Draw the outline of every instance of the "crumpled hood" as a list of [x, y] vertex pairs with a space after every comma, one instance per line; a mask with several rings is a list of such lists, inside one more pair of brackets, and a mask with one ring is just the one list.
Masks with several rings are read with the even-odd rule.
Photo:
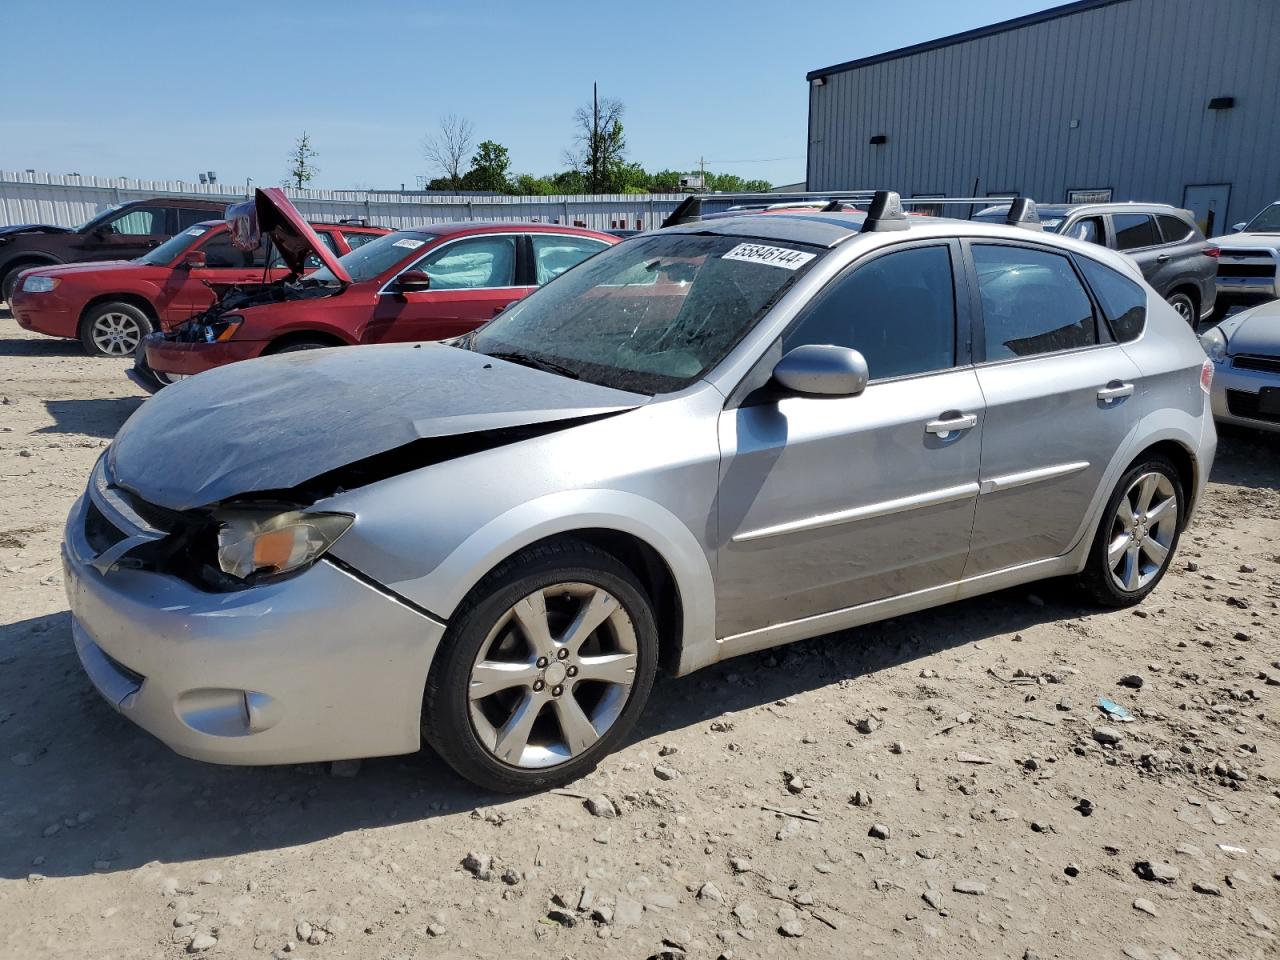
[[393, 344], [306, 351], [245, 361], [214, 369], [165, 388], [139, 408], [119, 431], [108, 453], [113, 482], [155, 505], [176, 510], [210, 505], [239, 495], [292, 488], [332, 470], [418, 441], [623, 412], [647, 403], [648, 397], [574, 380], [440, 344]]
[[1228, 339], [1228, 353], [1233, 356], [1239, 354], [1257, 354], [1280, 356], [1280, 299], [1260, 305], [1225, 321], [1221, 326]]

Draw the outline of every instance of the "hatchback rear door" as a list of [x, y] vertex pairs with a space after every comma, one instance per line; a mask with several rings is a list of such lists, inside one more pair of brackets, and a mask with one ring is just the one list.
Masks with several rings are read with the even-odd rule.
[[860, 396], [843, 397], [765, 396], [725, 409], [719, 425], [722, 460], [718, 514], [717, 637], [732, 639], [735, 653], [776, 641], [776, 631], [754, 632], [959, 580], [966, 560], [978, 483], [984, 412], [982, 396], [969, 356], [969, 299], [965, 287], [958, 243], [934, 240], [894, 246], [853, 264], [815, 297], [789, 329], [767, 363], [803, 344], [832, 344], [859, 349], [867, 359], [871, 382]]
[[975, 332], [976, 373], [986, 404], [980, 486], [966, 578], [1066, 554], [1078, 541], [1100, 482], [1133, 423], [1132, 395], [1141, 389], [1140, 372], [1112, 337], [1071, 257], [1047, 247], [1011, 242], [965, 243], [982, 321]]

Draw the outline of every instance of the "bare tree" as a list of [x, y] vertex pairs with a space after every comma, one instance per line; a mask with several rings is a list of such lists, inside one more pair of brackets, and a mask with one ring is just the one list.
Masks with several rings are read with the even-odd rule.
[[287, 177], [298, 188], [303, 188], [320, 172], [313, 162], [319, 153], [312, 148], [309, 134], [304, 130], [289, 155], [290, 168]]
[[624, 163], [626, 144], [621, 121], [624, 110], [622, 102], [612, 98], [599, 99], [597, 85], [593, 83], [593, 99], [590, 105], [580, 107], [575, 111], [574, 120], [577, 132], [574, 138], [575, 147], [565, 152], [565, 161], [585, 178], [588, 193], [600, 193], [613, 184]]
[[462, 189], [463, 168], [469, 160], [474, 142], [474, 127], [470, 121], [450, 113], [441, 119], [438, 133], [425, 139], [423, 143], [424, 158], [440, 171], [442, 179], [446, 181], [451, 189]]

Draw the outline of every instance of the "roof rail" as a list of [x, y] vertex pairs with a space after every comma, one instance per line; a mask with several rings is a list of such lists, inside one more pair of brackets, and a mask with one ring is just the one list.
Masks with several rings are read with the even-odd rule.
[[909, 228], [909, 223], [903, 209], [899, 195], [891, 191], [877, 191], [873, 197], [860, 232], [878, 232], [904, 230]]
[[1043, 231], [1043, 226], [1038, 214], [1035, 202], [1029, 198], [1022, 197], [1012, 200], [1005, 222], [1009, 225], [1037, 231]]
[[661, 224], [661, 229], [701, 220], [701, 198], [696, 195], [690, 195], [678, 205], [675, 209]]

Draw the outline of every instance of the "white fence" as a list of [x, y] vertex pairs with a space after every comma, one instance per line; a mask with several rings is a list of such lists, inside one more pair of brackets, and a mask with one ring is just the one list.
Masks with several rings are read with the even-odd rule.
[[[655, 227], [683, 200], [683, 196], [634, 194], [578, 196], [447, 196], [405, 192], [374, 192], [351, 190], [287, 190], [288, 195], [308, 219], [331, 221], [351, 217], [365, 217], [371, 224], [398, 229], [454, 220], [515, 220], [578, 224], [597, 229], [623, 228], [644, 229]], [[244, 199], [246, 190], [225, 184], [205, 185], [195, 183], [0, 171], [0, 226], [31, 223], [76, 227], [111, 206], [132, 200], [163, 196], [196, 197], [234, 202]], [[705, 210], [728, 206], [731, 200], [707, 197]]]

